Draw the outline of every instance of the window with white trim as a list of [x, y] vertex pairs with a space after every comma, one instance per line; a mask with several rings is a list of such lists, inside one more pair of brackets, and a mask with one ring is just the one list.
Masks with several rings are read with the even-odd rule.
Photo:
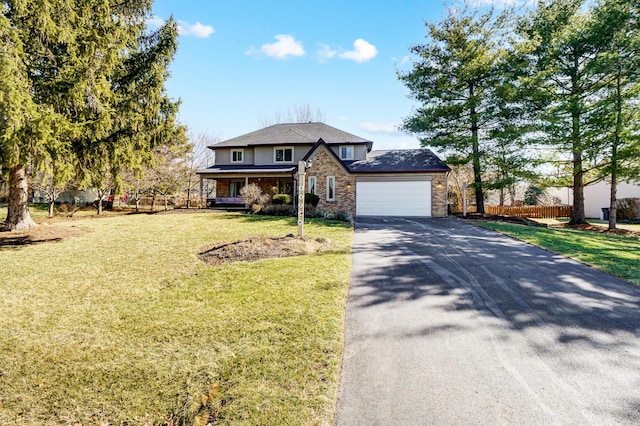
[[244, 155], [244, 150], [242, 149], [232, 149], [230, 153], [230, 159], [231, 163], [242, 163], [243, 161]]
[[339, 149], [339, 158], [343, 160], [353, 160], [354, 158], [354, 147], [349, 145], [345, 146], [340, 146]]
[[274, 163], [289, 163], [293, 162], [294, 155], [294, 151], [293, 147], [274, 147]]
[[335, 177], [333, 176], [327, 176], [326, 185], [327, 190], [326, 193], [326, 197], [327, 201], [335, 201]]
[[314, 176], [309, 176], [308, 178], [307, 187], [307, 191], [305, 191], [312, 194], [316, 194], [316, 177]]

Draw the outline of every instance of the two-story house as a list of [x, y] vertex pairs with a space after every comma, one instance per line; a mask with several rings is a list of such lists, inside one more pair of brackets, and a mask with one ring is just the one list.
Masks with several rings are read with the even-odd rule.
[[209, 146], [215, 153], [215, 165], [199, 171], [200, 179], [214, 179], [216, 183], [215, 199], [220, 203], [240, 202], [239, 191], [245, 185], [256, 183], [265, 193], [285, 193], [296, 195], [298, 162], [304, 161], [311, 165], [306, 174], [305, 191], [320, 196], [319, 208], [327, 210], [344, 211], [356, 216], [391, 216], [442, 217], [447, 215], [447, 174], [450, 170], [437, 156], [427, 149], [372, 151], [373, 142], [322, 123], [304, 123], [278, 124]]

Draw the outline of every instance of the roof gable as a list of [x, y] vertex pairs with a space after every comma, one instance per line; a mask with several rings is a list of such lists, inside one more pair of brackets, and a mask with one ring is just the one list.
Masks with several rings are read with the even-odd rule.
[[215, 144], [209, 147], [213, 149], [228, 147], [241, 147], [265, 145], [285, 145], [308, 144], [315, 144], [319, 139], [323, 139], [327, 144], [365, 144], [369, 145], [369, 151], [372, 142], [360, 137], [338, 129], [323, 123], [315, 122], [299, 123], [277, 124]]
[[[342, 169], [344, 173], [348, 174], [349, 170], [346, 165], [328, 145], [321, 137], [309, 151], [305, 156], [302, 161], [308, 161], [313, 159], [320, 149], [324, 150], [331, 159]], [[297, 172], [297, 166], [296, 169]]]

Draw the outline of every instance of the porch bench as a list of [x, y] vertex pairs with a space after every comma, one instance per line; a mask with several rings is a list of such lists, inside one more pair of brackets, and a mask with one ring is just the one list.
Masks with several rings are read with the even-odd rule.
[[216, 197], [207, 199], [207, 207], [245, 207], [241, 197]]

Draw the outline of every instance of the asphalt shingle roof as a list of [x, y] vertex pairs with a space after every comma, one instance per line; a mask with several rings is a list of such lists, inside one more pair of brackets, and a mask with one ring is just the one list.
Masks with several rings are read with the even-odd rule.
[[449, 170], [448, 166], [443, 162], [429, 149], [404, 149], [402, 150], [374, 150], [369, 153], [366, 160], [356, 161], [347, 165], [349, 171], [356, 173], [413, 173], [422, 172], [445, 171]]
[[343, 131], [323, 123], [315, 122], [303, 123], [277, 124], [212, 145], [210, 148], [237, 147], [241, 147], [261, 145], [284, 145], [307, 144], [314, 144], [321, 138], [328, 144], [357, 143], [363, 143], [372, 144], [372, 142], [358, 136]]

